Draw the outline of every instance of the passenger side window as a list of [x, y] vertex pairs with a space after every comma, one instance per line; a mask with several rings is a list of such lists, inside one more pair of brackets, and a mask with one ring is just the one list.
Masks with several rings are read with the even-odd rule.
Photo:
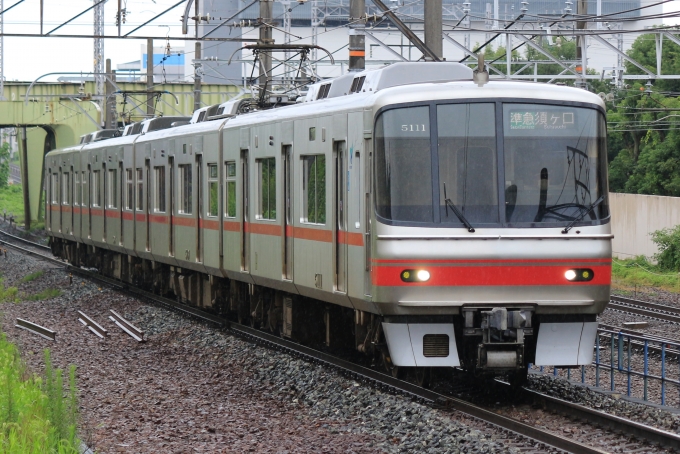
[[69, 205], [70, 200], [69, 199], [69, 181], [70, 183], [69, 177], [69, 173], [65, 171], [62, 175], [62, 204], [65, 205]]
[[155, 190], [154, 199], [154, 212], [166, 212], [165, 199], [165, 167], [161, 166], [159, 167], [154, 167]]
[[75, 192], [73, 204], [75, 206], [79, 206], [81, 202], [81, 193], [82, 187], [80, 183], [80, 174], [78, 171], [74, 171], [74, 186]]
[[51, 198], [52, 204], [59, 204], [58, 193], [58, 175], [59, 174], [55, 173], [51, 175]]
[[86, 171], [82, 171], [81, 174], [81, 181], [80, 198], [80, 202], [81, 206], [86, 206], [87, 186]]
[[109, 169], [108, 172], [108, 192], [107, 194], [108, 208], [117, 208], [117, 193], [118, 195], [117, 186], [117, 169]]
[[133, 201], [134, 199], [134, 186], [132, 168], [125, 169], [126, 179], [126, 199], [125, 210], [132, 210], [134, 205]]
[[326, 224], [326, 168], [324, 155], [302, 156], [303, 168], [303, 217], [302, 222], [317, 224]]
[[180, 180], [179, 185], [179, 213], [186, 214], [192, 214], [192, 165], [190, 164], [179, 166], [179, 176]]
[[226, 163], [226, 191], [225, 204], [226, 202], [225, 216], [229, 218], [236, 218], [236, 165], [235, 161], [230, 161]]
[[263, 219], [272, 220], [276, 220], [276, 165], [275, 158], [265, 158], [257, 161], [258, 165], [259, 185], [258, 183], [259, 201], [259, 218]]
[[92, 172], [92, 205], [95, 207], [101, 207], [100, 190], [100, 172], [101, 171], [97, 170]]
[[218, 186], [218, 169], [217, 164], [208, 164], [208, 216], [218, 216], [218, 197], [219, 193]]
[[142, 168], [136, 168], [136, 183], [137, 187], [136, 198], [136, 208], [139, 212], [143, 210], [143, 173]]

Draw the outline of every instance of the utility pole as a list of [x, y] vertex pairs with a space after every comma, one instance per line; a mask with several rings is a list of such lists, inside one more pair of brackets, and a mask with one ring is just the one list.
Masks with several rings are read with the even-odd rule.
[[[268, 25], [271, 24], [273, 13], [273, 0], [260, 0], [260, 20], [259, 39], [258, 44], [263, 45], [273, 44], [272, 33], [272, 28]], [[272, 61], [270, 52], [259, 52], [260, 61], [259, 70], [259, 78], [258, 80], [260, 92], [260, 98], [265, 100], [265, 92], [268, 88], [270, 91], [272, 87], [268, 87], [268, 83], [271, 78]]]
[[365, 31], [366, 15], [365, 0], [350, 0], [349, 35], [349, 71], [361, 71], [365, 69]]
[[[319, 0], [312, 0], [311, 3], [311, 38], [312, 45], [318, 45], [318, 28], [325, 19], [325, 11], [323, 14], [319, 5]], [[313, 48], [310, 55], [312, 72], [316, 75], [316, 63], [318, 59], [317, 49]]]
[[195, 53], [194, 57], [196, 62], [194, 66], [195, 66], [194, 82], [194, 111], [201, 108], [201, 69], [202, 65], [199, 60], [201, 59], [201, 43], [196, 41], [195, 46]]
[[[291, 22], [292, 16], [291, 14], [292, 10], [290, 6], [292, 0], [279, 0], [284, 9], [283, 22], [284, 38], [284, 42], [287, 46], [291, 44]], [[289, 50], [284, 50], [284, 68], [283, 79], [285, 84], [288, 84], [289, 80], [289, 73], [291, 53]], [[291, 82], [290, 88], [294, 86], [294, 83]]]
[[105, 116], [105, 129], [115, 129], [117, 126], [117, 119], [115, 113], [115, 109], [116, 105], [115, 100], [115, 96], [113, 95], [114, 87], [111, 81], [115, 81], [115, 71], [112, 71], [111, 66], [111, 60], [106, 58], [106, 75], [107, 77], [105, 85], [106, 89]]
[[[441, 60], [443, 51], [442, 20], [442, 0], [426, 0], [424, 6], [424, 30], [425, 46], [428, 48]], [[427, 56], [425, 60], [429, 60]]]
[[[100, 106], [101, 111], [106, 108], [106, 103], [103, 99], [105, 90], [105, 78], [104, 74], [105, 70], [104, 53], [104, 39], [99, 37], [104, 35], [104, 10], [105, 2], [103, 2], [94, 7], [94, 68], [95, 94]], [[92, 0], [95, 2], [99, 0]]]
[[[462, 24], [465, 29], [469, 30], [471, 25], [470, 14], [470, 8], [471, 4], [469, 0], [466, 0], [463, 4], [464, 18]], [[464, 34], [464, 47], [469, 50], [471, 49], [470, 32]]]
[[[586, 38], [584, 34], [577, 37], [576, 58], [582, 60], [581, 67], [581, 72], [584, 77], [586, 74], [586, 67], [587, 63], [586, 54]], [[587, 0], [577, 0], [577, 13], [580, 18], [585, 17], [588, 13], [588, 5]], [[586, 23], [583, 19], [576, 23], [576, 28], [579, 30], [586, 30]], [[585, 87], [585, 77], [580, 80], [580, 81], [576, 80], [576, 84]]]
[[147, 68], [146, 80], [148, 93], [147, 96], [147, 115], [152, 118], [154, 114], [154, 102], [153, 104], [154, 96], [149, 92], [153, 89], [154, 81], [153, 76], [154, 72], [153, 53], [154, 53], [153, 46], [153, 39], [149, 38], [147, 40], [147, 62], [146, 60]]

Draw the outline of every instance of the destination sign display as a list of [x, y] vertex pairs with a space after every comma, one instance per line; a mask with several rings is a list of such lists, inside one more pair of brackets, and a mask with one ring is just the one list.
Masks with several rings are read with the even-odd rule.
[[533, 130], [558, 130], [573, 129], [576, 127], [575, 120], [575, 112], [562, 110], [558, 111], [536, 110], [534, 111], [510, 111], [510, 129], [514, 130], [518, 129]]

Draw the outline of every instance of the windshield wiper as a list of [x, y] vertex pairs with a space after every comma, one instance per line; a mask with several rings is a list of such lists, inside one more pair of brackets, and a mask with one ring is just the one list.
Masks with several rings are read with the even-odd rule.
[[446, 195], [446, 185], [447, 184], [443, 183], [444, 187], [444, 192], [446, 212], [446, 216], [448, 217], [448, 208], [450, 207], [459, 219], [472, 234], [475, 230], [461, 212]]
[[582, 211], [580, 215], [573, 219], [561, 232], [562, 234], [566, 234], [576, 223], [582, 219], [600, 204], [605, 200], [605, 196], [602, 195], [593, 203], [583, 211]]

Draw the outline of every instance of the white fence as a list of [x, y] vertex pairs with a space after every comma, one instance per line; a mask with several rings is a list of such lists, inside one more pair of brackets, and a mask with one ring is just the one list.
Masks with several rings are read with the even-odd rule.
[[680, 197], [668, 197], [632, 194], [610, 193], [610, 205], [612, 216], [612, 232], [615, 236], [613, 242], [613, 255], [618, 258], [628, 258], [641, 255], [651, 258], [657, 251], [656, 245], [652, 242], [650, 233], [664, 228], [673, 227], [680, 224]]

